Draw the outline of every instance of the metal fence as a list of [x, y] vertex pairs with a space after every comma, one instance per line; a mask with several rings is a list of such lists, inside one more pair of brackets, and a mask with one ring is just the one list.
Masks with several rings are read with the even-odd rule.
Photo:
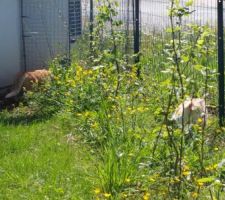
[[[127, 36], [130, 37], [132, 45], [130, 46], [136, 54], [140, 51], [143, 52], [151, 45], [152, 40], [148, 40], [149, 36], [156, 36], [162, 40], [162, 46], [163, 44], [163, 39], [165, 35], [165, 30], [170, 24], [168, 13], [169, 8], [171, 4], [171, 0], [119, 0], [118, 15], [118, 19], [122, 20], [124, 25], [123, 30], [132, 35]], [[200, 25], [207, 25], [213, 29], [218, 37], [216, 42], [218, 51], [218, 54], [215, 54], [215, 60], [217, 60], [219, 76], [218, 77], [218, 88], [219, 98], [218, 102], [220, 123], [221, 125], [224, 118], [224, 59], [223, 22], [223, 11], [224, 13], [223, 4], [223, 0], [193, 0], [194, 4], [189, 8], [193, 13], [182, 22], [186, 24], [192, 23]], [[87, 15], [83, 16], [83, 18], [87, 23], [89, 19], [93, 20], [89, 13], [96, 14], [98, 6], [96, 0], [82, 0], [83, 4], [82, 8], [86, 11], [82, 13]], [[186, 0], [180, 0], [181, 4], [185, 5]], [[89, 5], [90, 3], [94, 4], [93, 7]], [[136, 60], [138, 63], [139, 59]]]
[[[83, 30], [93, 31], [94, 17], [98, 11], [98, 7], [101, 1], [91, 0], [22, 0], [22, 14], [24, 53], [24, 59], [26, 68], [31, 69], [45, 65], [47, 60], [54, 58], [58, 54], [70, 55], [71, 44], [76, 41], [77, 36], [79, 36]], [[152, 41], [147, 36], [153, 36], [157, 35], [163, 41], [165, 30], [169, 25], [168, 10], [170, 6], [171, 0], [118, 0], [119, 7], [117, 8], [118, 14], [117, 18], [123, 22], [122, 30], [127, 36], [130, 48], [136, 53], [147, 51]], [[223, 0], [195, 0], [193, 5], [190, 9], [194, 12], [182, 22], [186, 24], [191, 23], [210, 26], [218, 36], [218, 54], [219, 84], [219, 97], [220, 119], [224, 118], [224, 68], [223, 37]], [[186, 0], [181, 0], [181, 3], [185, 4]], [[139, 57], [134, 61], [139, 62]]]
[[79, 0], [22, 0], [21, 3], [23, 34], [22, 38], [23, 42], [23, 58], [25, 71], [47, 66], [49, 61], [59, 55], [69, 55], [71, 44], [75, 42], [76, 38], [81, 34], [81, 1]]
[[[163, 39], [165, 31], [170, 25], [170, 22], [168, 14], [169, 9], [171, 4], [171, 0], [117, 0], [119, 5], [117, 9], [118, 13], [117, 19], [120, 19], [123, 23], [123, 29], [127, 34], [131, 42], [136, 43], [135, 39], [139, 40], [142, 48], [146, 48], [150, 45], [145, 36], [146, 35], [148, 36], [157, 34], [158, 37], [160, 34]], [[217, 0], [194, 0], [193, 4], [190, 8], [191, 11], [193, 11], [192, 14], [184, 19], [183, 23], [186, 24], [192, 23], [200, 25], [207, 25], [212, 28], [216, 33], [217, 27]], [[101, 1], [89, 0], [82, 0], [82, 7], [83, 13], [82, 17], [83, 21], [83, 28], [87, 27], [90, 21], [90, 13], [93, 13], [93, 15], [96, 15], [98, 11], [98, 5], [101, 4]], [[135, 32], [137, 24], [140, 33], [139, 38], [135, 38], [135, 35], [131, 32]], [[180, 0], [182, 5], [188, 0]], [[93, 8], [91, 9], [90, 5], [91, 1], [93, 4]], [[136, 45], [131, 45], [132, 49]], [[136, 23], [138, 19], [138, 24]], [[138, 13], [136, 12], [138, 9]]]

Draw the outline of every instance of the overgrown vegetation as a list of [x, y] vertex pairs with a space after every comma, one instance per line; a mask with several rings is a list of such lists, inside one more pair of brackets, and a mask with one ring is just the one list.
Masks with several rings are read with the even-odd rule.
[[[101, 0], [92, 36], [93, 40], [86, 43], [74, 50], [74, 59], [71, 66], [62, 66], [57, 58], [50, 67], [53, 77], [51, 81], [46, 83], [38, 92], [27, 93], [26, 100], [28, 105], [22, 106], [10, 113], [6, 112], [1, 114], [1, 119], [4, 123], [11, 122], [18, 123], [18, 118], [25, 115], [26, 119], [46, 116], [50, 118], [53, 114], [63, 120], [64, 128], [89, 145], [95, 154], [91, 155], [97, 159], [94, 163], [95, 172], [94, 181], [92, 181], [92, 197], [88, 196], [80, 197], [73, 189], [73, 184], [83, 186], [87, 182], [71, 183], [59, 197], [45, 192], [45, 197], [56, 199], [145, 199], [200, 199], [221, 200], [225, 199], [224, 187], [225, 182], [224, 139], [224, 128], [218, 127], [215, 115], [211, 114], [205, 123], [204, 118], [199, 118], [197, 122], [193, 124], [182, 121], [180, 125], [170, 120], [175, 108], [187, 98], [203, 98], [209, 106], [215, 105], [216, 97], [217, 77], [215, 65], [215, 56], [216, 52], [215, 35], [207, 26], [189, 25], [183, 25], [183, 20], [191, 14], [190, 6], [192, 1], [186, 1], [185, 7], [181, 5], [179, 1], [171, 1], [171, 7], [169, 11], [171, 26], [168, 28], [164, 42], [150, 35], [151, 48], [146, 50], [147, 54], [143, 53], [142, 59], [137, 67], [133, 61], [135, 56], [127, 50], [126, 36], [121, 30], [122, 23], [116, 19], [116, 2], [108, 0]], [[26, 192], [31, 195], [30, 189], [34, 188], [28, 183], [22, 193]], [[74, 178], [74, 169], [67, 166], [68, 173]], [[141, 65], [141, 78], [137, 77], [137, 69]], [[39, 138], [46, 134], [45, 130], [40, 132]], [[69, 164], [76, 166], [76, 160]], [[69, 150], [64, 149], [66, 155]], [[4, 178], [10, 182], [11, 178]], [[88, 49], [91, 44], [92, 49]], [[71, 193], [67, 196], [67, 192]]]

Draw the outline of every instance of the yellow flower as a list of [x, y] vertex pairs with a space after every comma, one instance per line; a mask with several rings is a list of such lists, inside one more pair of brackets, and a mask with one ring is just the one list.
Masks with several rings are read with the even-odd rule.
[[214, 164], [213, 167], [213, 169], [217, 169], [218, 165], [219, 164]]
[[101, 192], [102, 191], [98, 188], [97, 187], [94, 191], [95, 194], [100, 194]]
[[130, 183], [131, 180], [128, 178], [126, 178], [125, 181], [126, 183]]
[[84, 116], [86, 117], [90, 116], [90, 112], [89, 111], [85, 111], [87, 112], [84, 112]]
[[198, 197], [198, 193], [194, 192], [190, 195], [194, 198], [197, 198]]
[[216, 148], [213, 149], [216, 151], [220, 150], [216, 147]]
[[184, 171], [189, 171], [190, 169], [186, 164], [183, 168]]
[[110, 193], [104, 193], [104, 197], [108, 198], [112, 196], [111, 195]]
[[137, 111], [142, 113], [143, 112], [145, 111], [144, 107], [139, 107], [138, 106]]
[[179, 183], [177, 182], [181, 182], [180, 181], [179, 177], [174, 177], [174, 182]]
[[155, 182], [155, 179], [151, 177], [149, 177], [149, 181], [151, 182]]
[[201, 182], [197, 182], [197, 185], [200, 187], [204, 185], [205, 184]]
[[213, 169], [211, 168], [213, 167], [209, 166], [204, 169], [207, 171], [211, 171]]
[[202, 118], [198, 118], [197, 122], [200, 124], [203, 122]]
[[189, 171], [183, 171], [182, 175], [183, 174], [184, 176], [188, 176], [192, 173]]
[[129, 196], [127, 194], [123, 194], [124, 199], [125, 198]]
[[143, 199], [144, 200], [150, 200], [150, 192], [149, 194], [148, 192], [144, 194]]
[[90, 126], [94, 129], [97, 129], [99, 126], [100, 125], [96, 122], [95, 122]]

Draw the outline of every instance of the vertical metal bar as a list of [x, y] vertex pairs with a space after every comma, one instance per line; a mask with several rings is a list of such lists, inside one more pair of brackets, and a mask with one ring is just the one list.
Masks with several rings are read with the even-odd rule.
[[20, 4], [21, 19], [21, 28], [22, 42], [22, 46], [23, 58], [23, 62], [24, 66], [23, 69], [25, 73], [27, 70], [27, 64], [26, 49], [26, 43], [25, 39], [24, 26], [24, 20], [25, 16], [24, 15], [24, 11], [23, 7], [24, 5], [24, 1], [22, 0], [20, 2], [21, 6]]
[[70, 0], [68, 0], [68, 53], [67, 51], [68, 55], [68, 63], [70, 67], [71, 64], [71, 28], [70, 13], [70, 2], [71, 4]]
[[90, 0], [90, 22], [89, 27], [90, 25], [89, 29], [90, 27], [90, 47], [92, 51], [93, 36], [93, 27], [94, 17], [94, 13], [93, 8], [94, 10], [93, 0]]
[[[136, 64], [139, 63], [140, 59], [139, 50], [140, 52], [140, 29], [139, 31], [140, 27], [140, 4], [139, 0], [135, 0], [135, 8], [132, 9], [135, 9], [135, 24], [134, 45], [134, 53], [136, 54], [135, 58], [135, 62]], [[140, 69], [140, 67], [138, 67], [137, 72], [137, 76], [139, 77], [141, 72]]]
[[219, 101], [219, 123], [221, 127], [223, 125], [224, 117], [224, 78], [224, 39], [223, 16], [223, 0], [217, 0], [218, 16], [218, 74], [219, 72], [218, 83]]

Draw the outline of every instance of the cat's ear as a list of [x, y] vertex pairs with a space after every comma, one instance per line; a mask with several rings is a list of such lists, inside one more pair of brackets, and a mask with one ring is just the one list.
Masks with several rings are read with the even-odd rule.
[[192, 101], [189, 103], [189, 110], [192, 111], [194, 110], [194, 105]]

